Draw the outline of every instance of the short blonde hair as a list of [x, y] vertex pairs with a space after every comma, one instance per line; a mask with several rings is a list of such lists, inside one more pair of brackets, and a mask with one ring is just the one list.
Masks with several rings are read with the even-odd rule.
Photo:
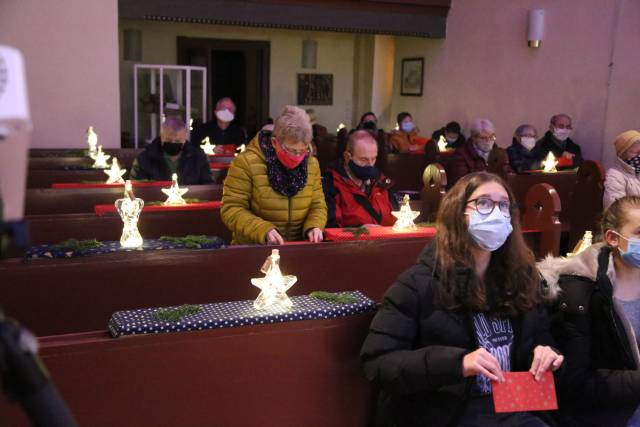
[[311, 143], [313, 134], [309, 116], [302, 108], [289, 105], [285, 106], [281, 114], [275, 121], [273, 134], [279, 141], [284, 142], [285, 139], [292, 139], [296, 141], [301, 141], [307, 144]]

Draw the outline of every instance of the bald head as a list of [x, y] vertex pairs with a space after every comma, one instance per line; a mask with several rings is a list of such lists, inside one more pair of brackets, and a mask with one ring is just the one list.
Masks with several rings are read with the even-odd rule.
[[370, 132], [363, 130], [357, 130], [349, 135], [347, 142], [345, 154], [345, 161], [353, 160], [358, 166], [373, 166], [376, 161], [378, 151], [377, 142]]

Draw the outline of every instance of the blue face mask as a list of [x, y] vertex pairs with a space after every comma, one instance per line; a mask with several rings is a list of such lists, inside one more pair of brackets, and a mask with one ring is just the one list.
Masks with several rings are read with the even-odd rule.
[[634, 238], [627, 238], [616, 232], [617, 235], [624, 239], [628, 242], [628, 246], [626, 251], [621, 250], [623, 249], [618, 248], [623, 262], [629, 266], [635, 268], [640, 268], [640, 239]]
[[513, 230], [510, 218], [504, 216], [496, 205], [490, 215], [482, 215], [477, 210], [473, 210], [470, 215], [468, 230], [476, 244], [481, 248], [492, 252], [500, 248], [505, 242]]
[[403, 132], [408, 133], [409, 133], [414, 130], [415, 126], [413, 122], [403, 122], [400, 127]]

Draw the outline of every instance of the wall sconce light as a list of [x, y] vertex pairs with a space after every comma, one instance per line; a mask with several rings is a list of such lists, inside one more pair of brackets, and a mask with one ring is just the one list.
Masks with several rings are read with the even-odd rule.
[[544, 30], [544, 9], [533, 9], [529, 10], [528, 17], [528, 46], [532, 48], [540, 48], [543, 38]]
[[307, 39], [302, 41], [302, 68], [308, 68], [315, 69], [317, 65], [317, 41], [315, 40]]

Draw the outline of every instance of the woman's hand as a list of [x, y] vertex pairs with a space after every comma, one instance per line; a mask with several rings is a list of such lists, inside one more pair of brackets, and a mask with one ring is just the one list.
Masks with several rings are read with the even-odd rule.
[[282, 245], [284, 244], [284, 240], [282, 237], [275, 228], [269, 231], [266, 236], [267, 244], [274, 245]]
[[468, 377], [478, 375], [482, 375], [494, 381], [504, 382], [504, 377], [500, 365], [496, 358], [484, 348], [479, 348], [479, 349], [463, 357], [463, 376]]
[[534, 350], [534, 358], [529, 372], [535, 377], [536, 381], [539, 381], [544, 373], [549, 370], [556, 371], [562, 364], [564, 360], [564, 356], [557, 354], [550, 346], [537, 346]]
[[314, 243], [319, 243], [323, 241], [323, 235], [322, 231], [318, 228], [313, 228], [307, 232], [307, 235], [309, 242]]

